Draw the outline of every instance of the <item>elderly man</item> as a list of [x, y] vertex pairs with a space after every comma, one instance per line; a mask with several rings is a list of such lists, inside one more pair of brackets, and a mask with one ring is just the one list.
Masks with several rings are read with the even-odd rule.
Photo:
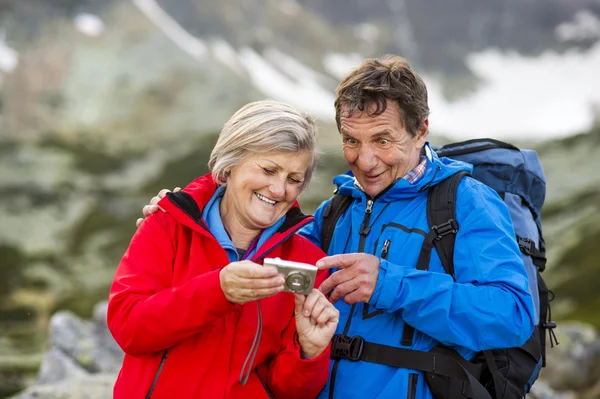
[[[397, 56], [387, 56], [377, 59], [368, 59], [344, 78], [338, 87], [335, 100], [336, 120], [350, 172], [335, 177], [336, 196], [323, 202], [315, 213], [315, 221], [299, 232], [326, 250], [329, 256], [320, 260], [317, 267], [330, 270], [330, 276], [319, 286], [340, 311], [340, 321], [333, 341], [331, 373], [328, 382], [318, 398], [432, 398], [431, 384], [446, 381], [441, 397], [454, 398], [455, 392], [466, 397], [484, 397], [488, 392], [477, 386], [468, 366], [452, 359], [472, 359], [479, 350], [520, 346], [531, 336], [534, 325], [534, 308], [526, 274], [507, 207], [494, 190], [470, 177], [461, 178], [456, 197], [456, 221], [460, 228], [456, 233], [453, 275], [446, 273], [434, 247], [424, 267], [417, 267], [424, 243], [431, 236], [426, 209], [428, 190], [453, 175], [471, 170], [471, 165], [436, 156], [427, 143], [429, 116], [426, 85], [405, 59]], [[349, 204], [338, 219], [330, 242], [323, 243], [323, 223], [332, 211], [331, 203], [337, 195], [349, 198]], [[445, 348], [436, 358], [431, 356], [431, 350], [437, 347]], [[143, 208], [145, 215], [157, 209], [154, 205]]]

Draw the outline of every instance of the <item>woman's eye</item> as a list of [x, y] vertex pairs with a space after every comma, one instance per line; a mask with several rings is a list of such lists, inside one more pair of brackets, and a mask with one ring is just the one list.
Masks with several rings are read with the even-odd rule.
[[301, 184], [302, 182], [301, 180], [294, 178], [289, 178], [288, 181], [293, 184]]
[[267, 168], [263, 168], [263, 170], [265, 173], [265, 174], [269, 175], [273, 175], [275, 172], [272, 170]]

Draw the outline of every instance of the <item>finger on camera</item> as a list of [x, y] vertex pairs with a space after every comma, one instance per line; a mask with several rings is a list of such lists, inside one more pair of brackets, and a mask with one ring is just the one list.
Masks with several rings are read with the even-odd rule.
[[295, 303], [295, 314], [298, 315], [302, 314], [303, 310], [303, 308], [306, 298], [307, 297], [303, 294], [294, 293]]
[[244, 267], [244, 277], [251, 279], [261, 279], [277, 277], [281, 277], [282, 280], [284, 278], [279, 275], [277, 269], [271, 266], [263, 266], [255, 264], [249, 265]]
[[306, 300], [304, 303], [303, 313], [306, 317], [312, 314], [314, 306], [318, 302], [320, 298], [324, 298], [324, 296], [318, 289], [314, 289], [307, 295]]
[[281, 276], [274, 276], [276, 277], [259, 278], [255, 278], [241, 279], [240, 283], [247, 288], [252, 289], [275, 288], [284, 288], [285, 279]]
[[246, 260], [234, 262], [226, 266], [226, 268], [230, 268], [230, 270], [235, 271], [235, 274], [242, 278], [249, 279], [261, 279], [274, 277], [278, 275], [277, 269], [275, 267], [259, 265], [253, 262]]

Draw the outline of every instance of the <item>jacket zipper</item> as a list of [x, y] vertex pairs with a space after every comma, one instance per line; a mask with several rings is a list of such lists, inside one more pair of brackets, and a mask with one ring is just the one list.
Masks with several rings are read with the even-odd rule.
[[381, 253], [381, 258], [385, 260], [387, 260], [389, 248], [391, 243], [392, 242], [388, 239], [387, 238], [384, 242]]
[[269, 399], [273, 398], [273, 396], [271, 392], [264, 381], [262, 379], [258, 374], [259, 373], [255, 370], [257, 377], [261, 383], [267, 394]]
[[417, 385], [419, 375], [415, 373], [410, 373], [408, 376], [408, 386], [407, 399], [415, 399], [416, 395]]
[[152, 383], [148, 392], [145, 398], [146, 399], [150, 399], [154, 390], [160, 374], [161, 372], [167, 357], [168, 352], [166, 349], [163, 353], [160, 363]]
[[[368, 199], [366, 205], [365, 211], [365, 215], [359, 231], [360, 236], [358, 252], [364, 252], [364, 249], [366, 238], [370, 230], [368, 226], [371, 217], [374, 200]], [[335, 381], [339, 364], [339, 359], [335, 360], [332, 368], [329, 395], [329, 399], [333, 399], [334, 397]], [[344, 328], [343, 335], [347, 335], [350, 327], [352, 318], [357, 304], [353, 304], [350, 310], [348, 318]]]
[[[379, 315], [384, 313], [384, 310], [374, 310], [373, 312], [369, 313], [370, 306], [367, 302], [364, 304], [362, 320], [365, 320]], [[381, 252], [380, 257], [385, 260], [387, 259], [388, 255], [389, 248], [391, 244], [391, 240], [387, 239], [384, 242]], [[374, 249], [373, 253], [376, 253], [376, 249]]]

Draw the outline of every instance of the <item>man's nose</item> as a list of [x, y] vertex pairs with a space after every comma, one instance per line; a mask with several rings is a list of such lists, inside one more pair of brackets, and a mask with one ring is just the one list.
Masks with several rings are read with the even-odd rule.
[[356, 163], [358, 167], [361, 171], [369, 171], [374, 168], [377, 164], [377, 158], [375, 154], [372, 150], [370, 146], [362, 146], [359, 150], [357, 159]]

